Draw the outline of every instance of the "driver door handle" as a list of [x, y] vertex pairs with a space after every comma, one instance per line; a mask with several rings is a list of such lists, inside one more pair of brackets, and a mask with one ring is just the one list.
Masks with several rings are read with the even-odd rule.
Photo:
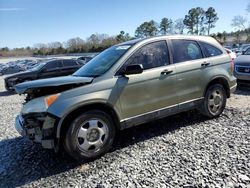
[[174, 70], [170, 70], [166, 69], [161, 72], [162, 75], [166, 75], [172, 73], [173, 71]]

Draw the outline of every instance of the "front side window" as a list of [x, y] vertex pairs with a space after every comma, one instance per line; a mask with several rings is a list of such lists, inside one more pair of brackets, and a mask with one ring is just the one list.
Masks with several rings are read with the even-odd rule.
[[46, 70], [52, 70], [58, 68], [59, 68], [63, 65], [61, 65], [61, 60], [55, 60], [57, 61], [52, 61], [48, 62], [45, 66]]
[[168, 50], [167, 46], [166, 41], [158, 41], [146, 45], [142, 47], [138, 50], [130, 57], [126, 63], [126, 65], [129, 65], [142, 64], [144, 70], [167, 65], [169, 64], [169, 57]]
[[248, 48], [244, 53], [244, 55], [250, 55], [250, 48]]
[[174, 63], [178, 63], [187, 61], [199, 59], [203, 58], [201, 50], [197, 42], [190, 40], [180, 40], [175, 39], [173, 40], [172, 41], [173, 49], [173, 53]]
[[63, 66], [66, 67], [70, 67], [75, 66], [78, 64], [73, 60], [63, 60]]

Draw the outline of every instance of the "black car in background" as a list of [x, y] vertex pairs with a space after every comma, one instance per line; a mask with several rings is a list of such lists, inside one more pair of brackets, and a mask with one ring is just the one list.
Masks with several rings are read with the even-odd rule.
[[80, 68], [80, 67], [84, 65], [84, 63], [80, 61], [72, 59], [57, 59], [53, 60], [41, 63], [35, 67], [26, 71], [19, 73], [14, 74], [5, 78], [5, 86], [6, 90], [11, 91], [15, 90], [14, 89], [14, 85], [15, 85], [22, 82], [39, 79], [54, 77], [70, 75]]

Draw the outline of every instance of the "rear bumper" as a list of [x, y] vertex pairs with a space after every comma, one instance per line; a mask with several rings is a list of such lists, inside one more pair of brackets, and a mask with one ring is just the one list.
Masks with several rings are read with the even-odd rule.
[[231, 93], [235, 92], [237, 88], [237, 84], [233, 85], [235, 86], [230, 87], [230, 93]]
[[20, 114], [16, 117], [15, 122], [15, 128], [20, 135], [28, 137], [31, 140], [38, 143], [41, 143], [43, 148], [51, 149], [54, 148], [55, 144], [55, 132], [57, 124], [58, 121], [56, 117], [52, 117], [52, 116], [46, 113], [32, 113], [34, 114], [30, 114], [23, 116]]

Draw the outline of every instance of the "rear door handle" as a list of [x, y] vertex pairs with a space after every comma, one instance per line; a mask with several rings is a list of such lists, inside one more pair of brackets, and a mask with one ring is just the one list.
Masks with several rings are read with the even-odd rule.
[[205, 67], [209, 65], [211, 64], [208, 62], [204, 62], [200, 65], [203, 67]]
[[161, 73], [162, 75], [166, 75], [172, 73], [173, 71], [174, 70], [170, 70], [166, 69], [167, 70], [163, 70]]

